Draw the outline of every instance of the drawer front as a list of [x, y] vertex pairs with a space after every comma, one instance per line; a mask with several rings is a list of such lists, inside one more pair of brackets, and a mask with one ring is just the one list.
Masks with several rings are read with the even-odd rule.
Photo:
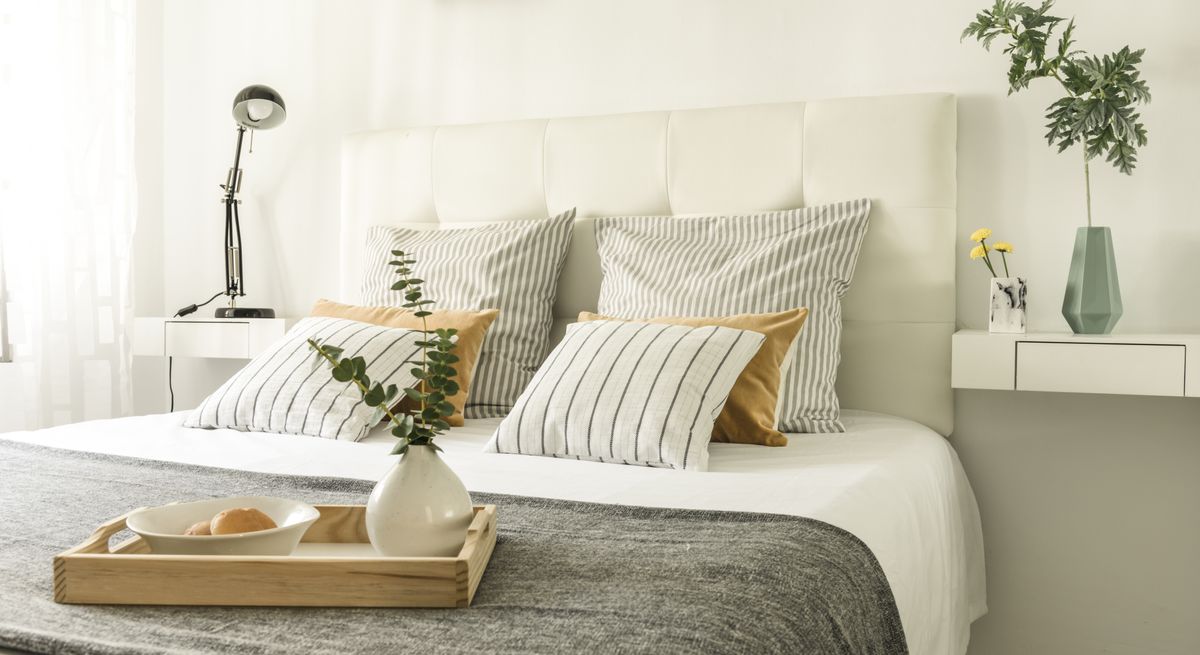
[[165, 332], [165, 343], [166, 355], [178, 357], [250, 358], [249, 349], [249, 324], [242, 322], [235, 323], [223, 322], [167, 322]]
[[1182, 396], [1184, 392], [1185, 362], [1185, 346], [1178, 345], [1017, 342], [1016, 390], [1036, 391], [1167, 396]]

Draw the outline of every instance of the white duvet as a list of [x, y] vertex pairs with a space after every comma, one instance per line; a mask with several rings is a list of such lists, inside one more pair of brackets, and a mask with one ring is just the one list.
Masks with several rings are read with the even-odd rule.
[[[439, 439], [447, 460], [470, 490], [633, 505], [780, 513], [818, 519], [850, 531], [867, 544], [879, 560], [893, 590], [912, 654], [964, 654], [971, 622], [986, 612], [981, 528], [976, 501], [956, 455], [943, 437], [911, 421], [874, 413], [844, 411], [847, 433], [791, 435], [785, 448], [712, 443], [708, 473], [687, 472], [529, 456], [489, 454], [480, 452], [499, 420], [472, 420]], [[63, 448], [263, 472], [378, 479], [395, 459], [385, 456], [395, 440], [380, 429], [358, 444], [305, 437], [182, 428], [185, 412], [81, 423], [37, 431], [3, 434], [3, 438]]]

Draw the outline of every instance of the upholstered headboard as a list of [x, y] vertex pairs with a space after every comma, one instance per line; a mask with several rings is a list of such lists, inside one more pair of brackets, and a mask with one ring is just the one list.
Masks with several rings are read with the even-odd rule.
[[949, 94], [919, 94], [675, 111], [404, 129], [355, 134], [344, 140], [342, 170], [341, 291], [344, 301], [359, 301], [361, 254], [368, 226], [380, 224], [433, 229], [470, 226], [493, 221], [542, 219], [575, 206], [580, 217], [559, 289], [556, 334], [582, 310], [594, 310], [601, 282], [590, 217], [616, 215], [662, 215], [784, 209], [863, 197], [873, 199], [871, 223], [853, 283], [844, 303], [844, 332], [838, 390], [843, 406], [907, 416], [948, 435], [954, 423], [950, 377], [950, 339], [955, 323], [956, 100]]

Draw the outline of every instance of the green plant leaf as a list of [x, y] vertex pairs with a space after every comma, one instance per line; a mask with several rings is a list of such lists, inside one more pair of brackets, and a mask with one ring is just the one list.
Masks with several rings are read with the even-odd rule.
[[385, 393], [382, 387], [378, 384], [376, 384], [365, 394], [363, 396], [363, 400], [366, 405], [372, 407], [379, 407], [385, 398]]

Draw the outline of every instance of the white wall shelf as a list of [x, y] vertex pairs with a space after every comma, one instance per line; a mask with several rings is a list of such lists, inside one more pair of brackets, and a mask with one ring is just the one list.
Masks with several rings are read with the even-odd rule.
[[136, 317], [134, 326], [133, 355], [157, 356], [248, 359], [254, 357], [284, 335], [289, 321], [285, 319], [223, 319], [206, 317], [165, 318], [159, 317]]
[[982, 330], [960, 330], [953, 335], [952, 384], [953, 388], [1187, 397], [1200, 397], [1200, 334], [1078, 335], [1062, 333], [992, 334]]

